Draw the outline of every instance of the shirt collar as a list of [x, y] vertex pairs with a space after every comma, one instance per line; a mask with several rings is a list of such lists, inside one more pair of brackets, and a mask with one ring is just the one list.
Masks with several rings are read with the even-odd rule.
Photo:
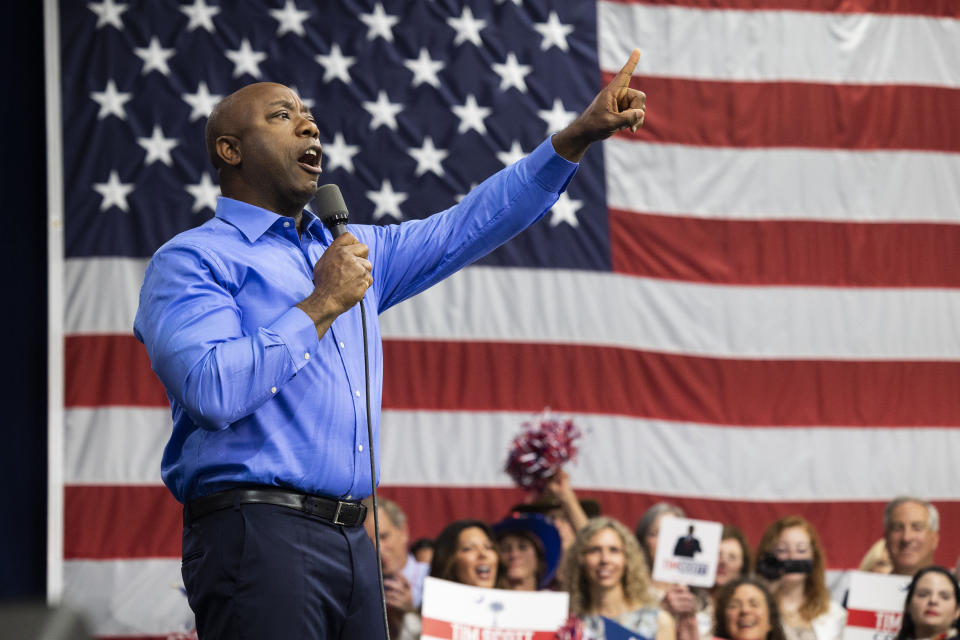
[[[290, 219], [267, 210], [248, 203], [223, 196], [219, 196], [215, 216], [235, 227], [252, 243], [258, 240], [264, 233], [281, 219]], [[318, 219], [310, 211], [303, 209], [303, 229], [308, 229]]]

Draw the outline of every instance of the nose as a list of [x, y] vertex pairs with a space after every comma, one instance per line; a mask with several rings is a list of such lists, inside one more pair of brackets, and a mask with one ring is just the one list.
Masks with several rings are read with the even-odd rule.
[[302, 122], [299, 129], [300, 135], [313, 138], [319, 138], [319, 130], [316, 123], [306, 118], [302, 118]]

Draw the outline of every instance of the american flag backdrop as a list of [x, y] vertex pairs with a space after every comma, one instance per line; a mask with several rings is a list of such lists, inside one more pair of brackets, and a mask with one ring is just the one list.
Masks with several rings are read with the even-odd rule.
[[449, 207], [474, 185], [531, 149], [581, 111], [637, 45], [644, 53], [633, 83], [648, 94], [646, 126], [592, 147], [566, 194], [539, 224], [476, 265], [383, 315], [385, 383], [382, 444], [382, 493], [405, 506], [414, 536], [432, 536], [457, 517], [501, 518], [522, 497], [502, 470], [509, 442], [527, 417], [546, 408], [572, 418], [585, 434], [571, 477], [577, 490], [632, 527], [643, 510], [660, 498], [679, 503], [694, 517], [739, 524], [754, 544], [772, 519], [795, 512], [809, 517], [824, 538], [831, 570], [851, 568], [881, 532], [881, 507], [893, 495], [910, 492], [934, 500], [943, 515], [938, 561], [952, 566], [960, 550], [960, 4], [951, 0], [468, 0], [163, 0], [48, 1], [59, 23], [60, 105], [64, 203], [64, 311], [63, 548], [51, 550], [63, 577], [63, 600], [88, 612], [100, 636], [163, 638], [193, 629], [179, 574], [181, 511], [159, 480], [159, 459], [171, 428], [168, 402], [131, 327], [148, 258], [166, 239], [211, 217], [219, 188], [203, 147], [203, 126], [215, 100], [252, 81], [273, 80], [294, 87], [316, 114], [324, 147], [322, 181], [341, 185], [354, 222], [395, 223]]

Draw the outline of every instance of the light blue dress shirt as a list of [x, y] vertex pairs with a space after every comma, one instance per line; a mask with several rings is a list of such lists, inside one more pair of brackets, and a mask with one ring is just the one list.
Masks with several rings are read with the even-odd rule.
[[[134, 327], [135, 336], [145, 344], [153, 369], [164, 385], [172, 408], [173, 431], [162, 458], [162, 479], [181, 503], [238, 485], [268, 485], [357, 500], [370, 494], [363, 349], [359, 304], [337, 318], [320, 340], [312, 320], [296, 305], [313, 291], [313, 267], [333, 238], [320, 221], [307, 212], [300, 237], [292, 219], [221, 196], [214, 219], [178, 235], [156, 251], [146, 271]], [[548, 139], [526, 158], [492, 176], [452, 208], [429, 217], [386, 227], [351, 225], [348, 230], [369, 247], [374, 283], [365, 296], [369, 337], [371, 406], [374, 440], [379, 443], [382, 378], [382, 346], [377, 314], [425, 289], [499, 246], [545, 214], [563, 191], [579, 166], [557, 155]]]

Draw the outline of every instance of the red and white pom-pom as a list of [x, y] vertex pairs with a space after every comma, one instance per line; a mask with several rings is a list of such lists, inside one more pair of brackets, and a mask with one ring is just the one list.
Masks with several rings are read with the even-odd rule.
[[521, 433], [513, 440], [508, 456], [505, 469], [514, 481], [522, 488], [533, 491], [542, 491], [551, 477], [557, 473], [566, 463], [575, 459], [578, 451], [575, 441], [581, 437], [581, 432], [570, 419], [558, 419], [546, 411], [534, 419], [523, 423]]

